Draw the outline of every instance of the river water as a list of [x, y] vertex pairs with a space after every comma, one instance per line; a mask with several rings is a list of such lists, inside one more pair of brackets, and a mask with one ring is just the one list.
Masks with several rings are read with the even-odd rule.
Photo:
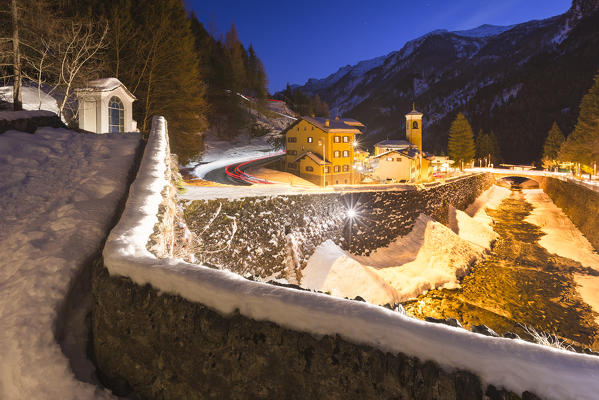
[[576, 277], [598, 275], [592, 269], [583, 267], [579, 262], [550, 253], [538, 243], [545, 234], [540, 227], [524, 220], [535, 209], [520, 190], [513, 190], [512, 194], [501, 203], [495, 210], [487, 209], [487, 214], [494, 220], [493, 229], [499, 236], [488, 257], [474, 265], [470, 274], [463, 279], [459, 288], [432, 290], [420, 296], [415, 300], [403, 303], [407, 313], [418, 318], [432, 317], [439, 318], [456, 318], [467, 328], [473, 325], [485, 324], [500, 334], [513, 331], [523, 337], [528, 337], [523, 325], [548, 333], [555, 334], [575, 347], [599, 350], [599, 326], [596, 321], [591, 306], [584, 302], [577, 287]]

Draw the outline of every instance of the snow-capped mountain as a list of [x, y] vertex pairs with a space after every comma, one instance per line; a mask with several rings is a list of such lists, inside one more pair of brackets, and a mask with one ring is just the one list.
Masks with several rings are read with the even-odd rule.
[[410, 110], [413, 100], [425, 116], [425, 147], [436, 152], [445, 152], [448, 127], [458, 111], [464, 112], [470, 120], [475, 130], [494, 131], [500, 140], [504, 159], [511, 162], [529, 162], [539, 157], [546, 134], [555, 120], [567, 134], [571, 131], [576, 119], [581, 98], [591, 85], [593, 76], [599, 68], [599, 0], [574, 0], [571, 8], [567, 13], [543, 20], [537, 20], [510, 26], [483, 25], [471, 30], [455, 31], [437, 30], [408, 42], [399, 50], [384, 56], [343, 67], [324, 79], [311, 79], [298, 88], [308, 95], [318, 94], [330, 104], [332, 115], [339, 114], [360, 120], [369, 126], [369, 134], [365, 137], [370, 143], [385, 137], [403, 137], [405, 123], [404, 114]]

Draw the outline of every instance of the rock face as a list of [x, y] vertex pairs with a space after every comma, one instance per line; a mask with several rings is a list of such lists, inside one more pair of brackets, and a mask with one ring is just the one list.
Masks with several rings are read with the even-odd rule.
[[[199, 304], [191, 303], [177, 296], [159, 294], [149, 286], [139, 287], [126, 278], [110, 277], [100, 261], [93, 266], [93, 323], [95, 356], [105, 384], [120, 394], [150, 399], [215, 398], [232, 399], [300, 399], [311, 398], [343, 399], [352, 398], [375, 399], [399, 398], [404, 399], [481, 399], [485, 390], [478, 377], [467, 371], [447, 372], [434, 363], [421, 361], [402, 354], [392, 354], [348, 342], [337, 336], [316, 338], [306, 333], [292, 331], [268, 322], [251, 320], [238, 314], [223, 316]], [[516, 394], [493, 388], [494, 398], [520, 399]]]

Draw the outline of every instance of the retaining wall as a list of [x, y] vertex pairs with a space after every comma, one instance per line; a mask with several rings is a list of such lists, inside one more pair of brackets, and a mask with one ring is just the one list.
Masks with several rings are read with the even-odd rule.
[[23, 132], [33, 133], [40, 127], [47, 127], [60, 128], [65, 126], [60, 119], [55, 113], [48, 111], [2, 111], [0, 114], [0, 133], [10, 130], [15, 130]]
[[[307, 398], [411, 398], [415, 399], [482, 398], [484, 392], [492, 399], [517, 398], [535, 398], [529, 391], [551, 399], [591, 399], [599, 390], [599, 361], [596, 357], [547, 348], [523, 341], [488, 337], [442, 325], [412, 319], [393, 311], [361, 302], [250, 281], [230, 272], [217, 270], [168, 258], [159, 259], [147, 250], [148, 239], [154, 234], [164, 190], [168, 183], [165, 120], [155, 119], [144, 158], [119, 225], [112, 231], [103, 254], [103, 263], [95, 264], [93, 278], [93, 320], [94, 352], [105, 382], [125, 394], [131, 391], [144, 398]], [[419, 207], [414, 194], [392, 194], [371, 198], [383, 207], [391, 199], [412, 208], [410, 215], [428, 207], [431, 214], [441, 213], [450, 200], [446, 195], [464, 203], [469, 195], [456, 190], [440, 189]], [[393, 223], [385, 224], [392, 214], [380, 215], [369, 234], [387, 231]], [[307, 203], [306, 213], [318, 216], [318, 205]], [[225, 214], [227, 220], [244, 221], [240, 214]], [[340, 209], [341, 199], [330, 198], [335, 210]], [[380, 243], [390, 240], [391, 233], [386, 233]], [[278, 220], [268, 222], [273, 228]], [[345, 231], [336, 237], [345, 238]], [[502, 392], [494, 387], [508, 388]]]

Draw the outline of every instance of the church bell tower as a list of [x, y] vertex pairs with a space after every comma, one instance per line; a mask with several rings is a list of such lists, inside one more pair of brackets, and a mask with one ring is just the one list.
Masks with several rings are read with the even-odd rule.
[[408, 141], [422, 151], [422, 122], [423, 114], [415, 110], [415, 106], [413, 103], [413, 109], [410, 113], [406, 114], [406, 136]]

